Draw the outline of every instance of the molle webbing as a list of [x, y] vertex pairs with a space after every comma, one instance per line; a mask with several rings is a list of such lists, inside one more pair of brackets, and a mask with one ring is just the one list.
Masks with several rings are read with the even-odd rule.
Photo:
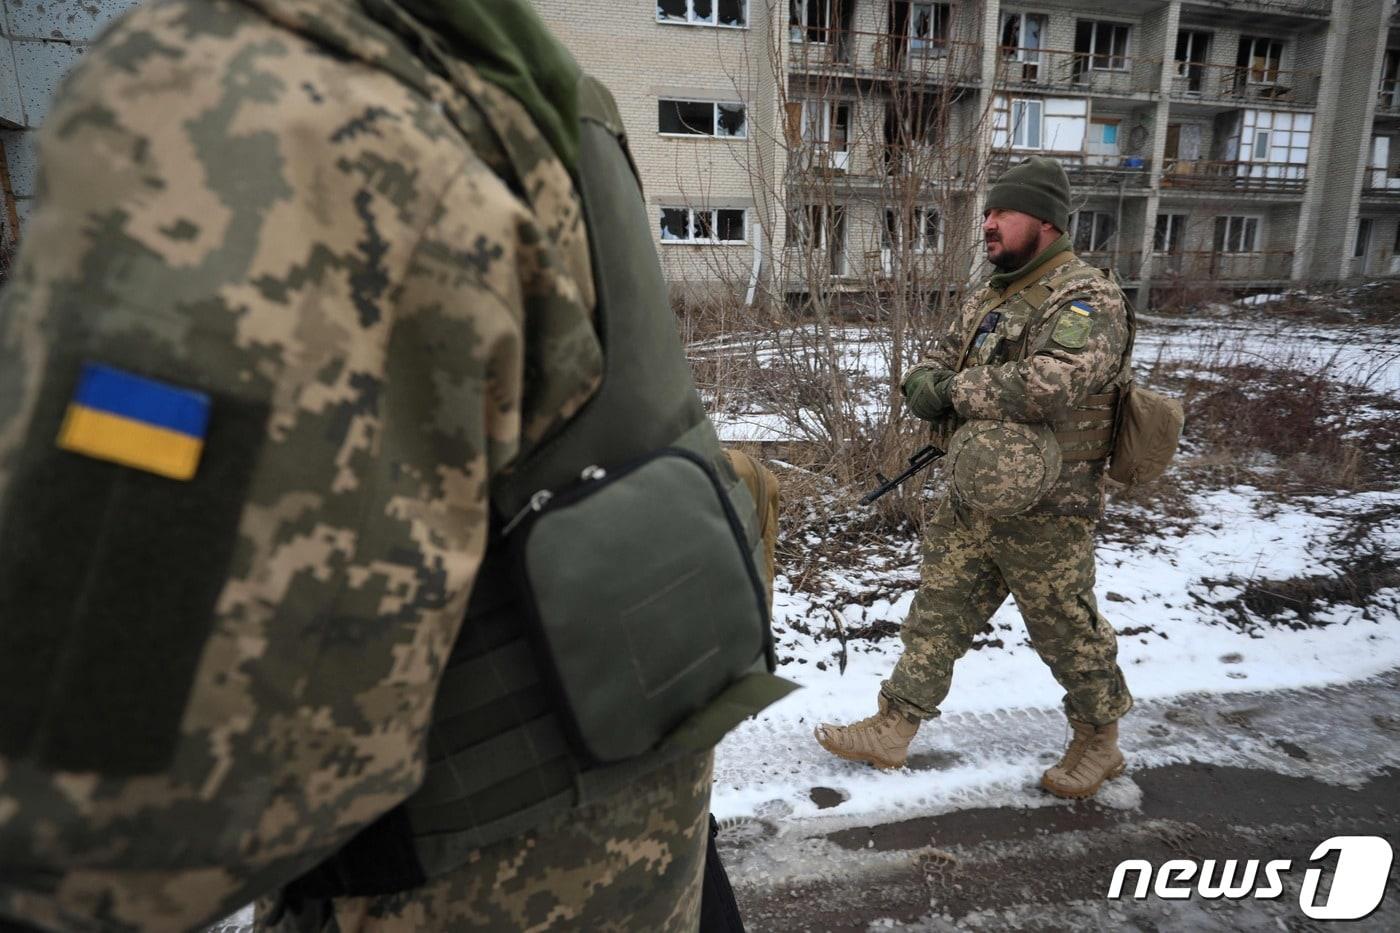
[[1061, 459], [1066, 462], [1099, 460], [1106, 459], [1112, 448], [1116, 420], [1118, 391], [1087, 396], [1065, 421], [1051, 424], [1061, 448]]

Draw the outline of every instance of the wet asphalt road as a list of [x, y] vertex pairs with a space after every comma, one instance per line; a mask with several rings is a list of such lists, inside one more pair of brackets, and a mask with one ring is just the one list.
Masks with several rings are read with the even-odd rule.
[[[1298, 901], [1306, 867], [1323, 867], [1322, 902], [1337, 860], [1307, 861], [1317, 844], [1338, 835], [1381, 836], [1400, 848], [1400, 671], [1361, 683], [1318, 690], [1184, 698], [1140, 707], [1126, 726], [1137, 730], [1138, 745], [1180, 762], [1134, 770], [1105, 788], [1104, 802], [957, 810], [875, 825], [831, 828], [831, 822], [739, 820], [728, 826], [720, 842], [750, 931], [945, 930], [1400, 930], [1400, 860], [1392, 864], [1385, 898], [1376, 911], [1362, 921], [1346, 923], [1309, 920]], [[1293, 867], [1282, 875], [1284, 893], [1271, 899], [1106, 899], [1116, 864], [1131, 857], [1158, 865], [1170, 859], [1290, 859]], [[837, 788], [813, 788], [813, 800], [838, 815], [842, 794]], [[940, 754], [934, 751], [913, 767], [937, 767]], [[1224, 746], [1230, 754], [1205, 754]]]

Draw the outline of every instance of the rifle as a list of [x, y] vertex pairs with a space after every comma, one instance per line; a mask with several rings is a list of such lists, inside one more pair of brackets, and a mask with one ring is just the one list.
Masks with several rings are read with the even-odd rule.
[[859, 502], [863, 505], [868, 505], [885, 495], [944, 455], [944, 451], [930, 445], [921, 449], [909, 458], [909, 467], [892, 479], [888, 479], [877, 470], [876, 478], [880, 485], [875, 489], [867, 493]]

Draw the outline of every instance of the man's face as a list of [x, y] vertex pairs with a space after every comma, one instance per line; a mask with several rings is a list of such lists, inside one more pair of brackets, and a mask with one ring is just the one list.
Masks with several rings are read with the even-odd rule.
[[997, 268], [1004, 271], [1017, 269], [1024, 265], [1038, 254], [1043, 221], [1026, 213], [1009, 209], [995, 208], [985, 213], [982, 227], [987, 259]]

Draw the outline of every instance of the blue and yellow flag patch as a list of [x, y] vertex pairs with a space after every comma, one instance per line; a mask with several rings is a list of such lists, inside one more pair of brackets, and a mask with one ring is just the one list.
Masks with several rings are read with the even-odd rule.
[[211, 401], [206, 394], [152, 380], [102, 364], [85, 363], [56, 442], [61, 449], [179, 480], [190, 480], [195, 475], [206, 437]]

